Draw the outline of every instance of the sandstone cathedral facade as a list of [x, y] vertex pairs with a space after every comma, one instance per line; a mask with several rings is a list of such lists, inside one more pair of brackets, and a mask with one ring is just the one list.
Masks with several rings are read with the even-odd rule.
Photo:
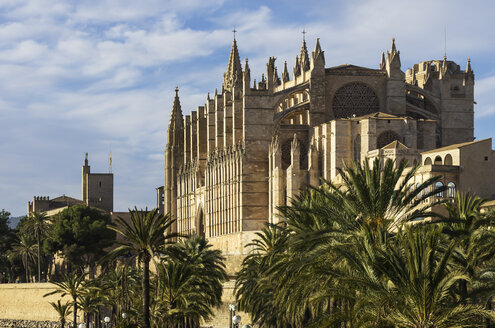
[[[277, 223], [276, 208], [287, 203], [303, 186], [319, 184], [320, 178], [332, 180], [338, 176], [337, 169], [345, 164], [379, 156], [425, 163], [415, 182], [434, 174], [445, 176], [443, 182], [449, 189], [443, 197], [450, 197], [455, 188], [461, 188], [464, 161], [471, 156], [467, 151], [474, 147], [475, 154], [482, 153], [473, 170], [484, 164], [487, 172], [493, 172], [494, 153], [491, 149], [491, 139], [474, 142], [474, 75], [469, 61], [464, 69], [446, 58], [420, 62], [404, 73], [401, 68], [400, 54], [393, 40], [390, 50], [383, 54], [376, 69], [347, 65], [326, 68], [324, 53], [318, 40], [310, 55], [304, 39], [291, 74], [285, 62], [280, 77], [273, 56], [267, 60], [266, 72], [257, 82], [252, 80], [248, 60], [241, 64], [235, 37], [221, 90], [208, 95], [204, 104], [188, 115], [183, 115], [177, 88], [168, 128], [165, 155], [165, 185], [158, 189], [158, 203], [162, 213], [169, 213], [177, 219], [173, 230], [186, 235], [196, 234], [204, 236], [227, 256], [229, 272], [236, 272], [246, 252], [244, 247], [267, 222]], [[493, 197], [493, 186], [481, 190], [485, 197]]]

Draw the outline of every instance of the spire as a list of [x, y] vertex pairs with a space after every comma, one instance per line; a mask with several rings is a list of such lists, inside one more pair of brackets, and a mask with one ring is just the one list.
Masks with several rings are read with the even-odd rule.
[[379, 65], [379, 69], [382, 70], [386, 68], [385, 55], [383, 51], [382, 53], [381, 60]]
[[320, 43], [319, 42], [319, 38], [317, 38], [316, 41], [315, 48], [311, 55], [311, 59], [310, 66], [312, 70], [316, 68], [314, 67], [319, 67], [320, 69], [324, 69], [325, 64], [324, 53], [321, 49]]
[[466, 73], [472, 73], [471, 62], [469, 56], [467, 60]]
[[178, 126], [181, 127], [183, 126], [183, 114], [182, 114], [180, 101], [178, 93], [180, 88], [176, 87], [175, 90], [175, 97], [174, 99], [172, 111], [170, 119], [169, 128], [174, 128]]
[[397, 51], [395, 43], [395, 38], [392, 38], [392, 42], [391, 49], [390, 53], [396, 53]]
[[282, 74], [282, 81], [284, 82], [288, 82], [290, 79], [287, 67], [287, 63], [285, 60], [284, 65], [284, 66]]
[[231, 91], [232, 88], [236, 83], [240, 85], [242, 82], [242, 71], [239, 54], [235, 37], [234, 37], [231, 50], [228, 64], [227, 69], [224, 75], [223, 89], [224, 88]]
[[315, 49], [314, 51], [317, 56], [319, 54], [322, 53], [321, 47], [319, 42], [319, 38], [317, 38], [316, 41]]
[[310, 65], [308, 52], [306, 44], [304, 37], [303, 39], [300, 55], [300, 66], [302, 71], [306, 71], [310, 69]]
[[296, 56], [295, 67], [294, 65], [293, 74], [294, 78], [300, 75], [301, 73], [301, 68], [299, 58], [299, 56]]
[[[390, 51], [387, 51], [386, 66], [387, 70], [394, 69], [400, 70], [401, 65], [400, 56], [400, 51], [397, 51], [397, 49], [395, 43], [395, 38], [393, 38], [391, 47]], [[390, 76], [390, 71], [389, 74]]]

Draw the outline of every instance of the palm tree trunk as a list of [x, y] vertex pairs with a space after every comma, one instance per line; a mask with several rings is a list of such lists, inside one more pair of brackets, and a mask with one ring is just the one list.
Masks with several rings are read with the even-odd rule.
[[38, 250], [37, 248], [38, 266], [38, 283], [42, 282], [41, 281], [41, 267], [40, 260], [41, 256], [40, 247], [40, 236], [38, 232], [37, 237], [37, 242]]
[[143, 319], [144, 323], [143, 327], [146, 328], [150, 328], [150, 318], [149, 305], [150, 301], [149, 280], [149, 265], [150, 259], [146, 257], [148, 256], [143, 256], [143, 276], [142, 280], [143, 298]]
[[77, 301], [76, 296], [73, 296], [73, 327], [76, 328], [77, 328]]
[[24, 260], [25, 271], [26, 283], [30, 282], [28, 280], [28, 271], [27, 256], [25, 262]]

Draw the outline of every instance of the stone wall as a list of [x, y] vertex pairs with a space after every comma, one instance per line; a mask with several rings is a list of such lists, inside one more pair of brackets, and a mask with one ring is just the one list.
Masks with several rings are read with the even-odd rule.
[[[39, 321], [23, 320], [1, 319], [0, 320], [0, 328], [57, 328], [61, 327], [60, 323], [59, 322], [47, 321]], [[67, 324], [66, 327], [70, 327]]]
[[[20, 284], [0, 284], [0, 319], [20, 320], [45, 321], [58, 321], [58, 316], [56, 312], [50, 304], [50, 302], [55, 302], [60, 299], [60, 294], [47, 297], [42, 296], [54, 290], [53, 285], [49, 283], [22, 283]], [[62, 302], [70, 300], [66, 296]], [[3, 327], [1, 323], [0, 327]]]

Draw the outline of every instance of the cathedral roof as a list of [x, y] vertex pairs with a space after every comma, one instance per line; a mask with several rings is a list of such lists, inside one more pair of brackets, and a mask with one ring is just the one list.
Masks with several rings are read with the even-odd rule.
[[404, 145], [404, 144], [397, 140], [395, 140], [381, 148], [382, 149], [408, 149], [410, 148]]
[[450, 145], [439, 148], [433, 149], [428, 151], [422, 152], [422, 154], [433, 153], [449, 150], [452, 150], [460, 148], [478, 143], [485, 142], [489, 140], [491, 141], [491, 138], [486, 138], [488, 139], [484, 139], [475, 141], [461, 143], [455, 144]]
[[328, 68], [325, 69], [325, 72], [329, 74], [342, 75], [351, 74], [355, 74], [357, 73], [361, 75], [383, 75], [384, 73], [383, 71], [379, 69], [375, 69], [349, 64], [344, 64], [342, 65], [336, 66]]

